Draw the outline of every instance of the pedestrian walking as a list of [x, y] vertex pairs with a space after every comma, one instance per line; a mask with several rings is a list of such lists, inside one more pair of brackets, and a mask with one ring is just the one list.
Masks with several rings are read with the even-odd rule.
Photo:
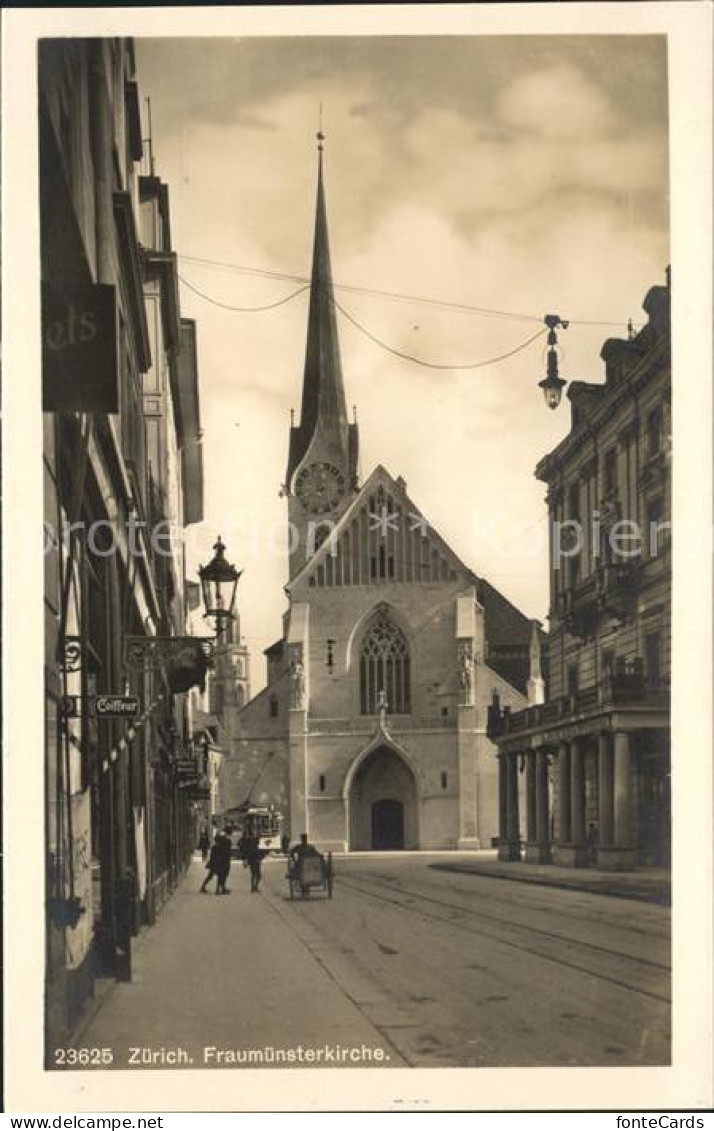
[[208, 856], [210, 848], [210, 839], [208, 835], [207, 829], [203, 826], [200, 836], [198, 846], [202, 856], [202, 860], [205, 862]]
[[207, 866], [208, 872], [200, 890], [205, 893], [210, 880], [215, 876], [216, 880], [216, 894], [229, 894], [229, 889], [225, 886], [230, 871], [231, 861], [231, 839], [224, 833], [219, 831], [216, 836], [210, 852]]
[[253, 832], [246, 838], [245, 853], [245, 858], [250, 869], [251, 884], [250, 889], [251, 893], [259, 891], [260, 883], [262, 879], [262, 861], [265, 854], [261, 848], [258, 836]]

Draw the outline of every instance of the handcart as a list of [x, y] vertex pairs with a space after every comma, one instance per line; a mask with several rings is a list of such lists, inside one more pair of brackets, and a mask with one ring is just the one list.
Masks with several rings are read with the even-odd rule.
[[308, 899], [312, 891], [320, 891], [326, 893], [327, 898], [332, 898], [333, 886], [333, 876], [332, 853], [325, 855], [315, 852], [298, 857], [290, 862], [287, 875], [291, 900], [297, 897]]

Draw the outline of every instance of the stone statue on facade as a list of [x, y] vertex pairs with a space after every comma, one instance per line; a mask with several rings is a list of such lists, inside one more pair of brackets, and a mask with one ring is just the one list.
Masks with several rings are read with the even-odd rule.
[[466, 641], [461, 643], [459, 650], [459, 680], [461, 692], [461, 704], [470, 706], [473, 702], [473, 683], [474, 679], [473, 670], [473, 654], [470, 642]]
[[305, 681], [304, 668], [300, 659], [295, 659], [291, 665], [292, 691], [292, 704], [295, 709], [304, 709], [305, 691]]

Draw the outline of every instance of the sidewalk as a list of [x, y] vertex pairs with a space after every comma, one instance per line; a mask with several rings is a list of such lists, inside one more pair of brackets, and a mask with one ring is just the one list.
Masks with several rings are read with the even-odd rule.
[[429, 866], [436, 870], [474, 874], [492, 879], [504, 880], [559, 888], [669, 906], [671, 905], [671, 874], [669, 869], [659, 868], [644, 868], [638, 871], [622, 872], [610, 872], [591, 867], [583, 868], [570, 868], [553, 865], [528, 864], [521, 862], [499, 862], [495, 853], [478, 852], [473, 860], [466, 861], [462, 858], [452, 863], [434, 863]]
[[[93, 1018], [75, 1037], [75, 1046], [112, 1050], [112, 1068], [151, 1067], [310, 1067], [296, 1051], [325, 1047], [384, 1049], [383, 1036], [336, 984], [304, 942], [282, 876], [285, 861], [273, 862], [265, 869], [268, 893], [250, 894], [248, 872], [234, 863], [228, 882], [230, 895], [221, 897], [199, 890], [206, 869], [196, 858], [152, 929], [145, 929], [133, 943], [133, 982], [115, 984]], [[295, 1057], [276, 1063], [275, 1052], [295, 1049]], [[384, 1059], [396, 1063], [391, 1048]], [[324, 911], [337, 914], [332, 903]]]

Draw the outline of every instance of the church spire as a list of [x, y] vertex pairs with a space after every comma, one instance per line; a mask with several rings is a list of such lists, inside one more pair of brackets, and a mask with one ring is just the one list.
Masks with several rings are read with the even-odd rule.
[[[344, 454], [346, 464], [352, 465], [355, 440], [351, 435], [352, 427], [348, 421], [333, 289], [323, 171], [323, 152], [325, 137], [321, 127], [318, 133], [318, 177], [308, 323], [300, 424], [292, 428], [287, 483], [307, 452], [319, 430], [332, 448]], [[356, 465], [349, 467], [350, 479], [356, 474]]]

